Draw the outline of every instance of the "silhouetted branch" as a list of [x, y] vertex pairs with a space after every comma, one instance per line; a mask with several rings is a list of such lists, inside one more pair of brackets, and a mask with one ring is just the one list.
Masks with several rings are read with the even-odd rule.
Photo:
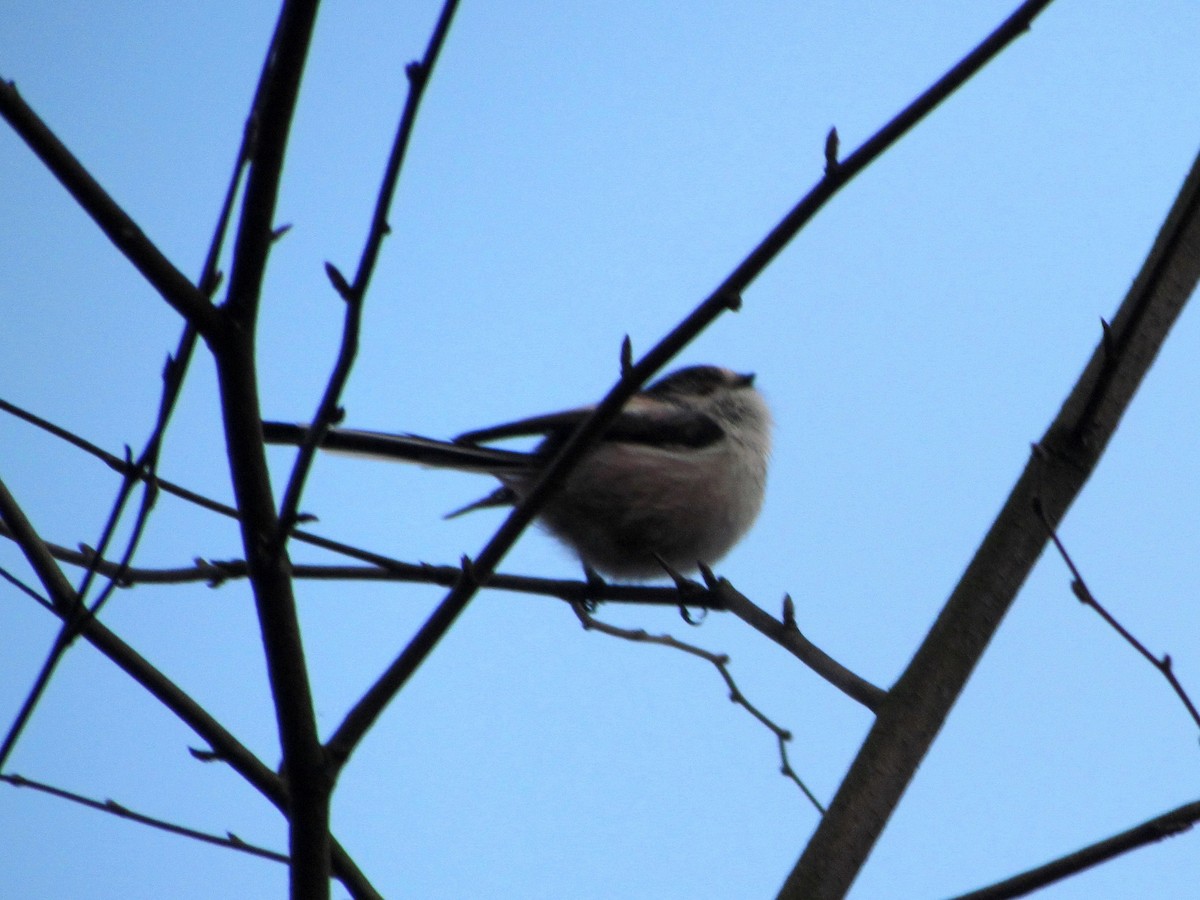
[[571, 607], [585, 629], [598, 631], [610, 636], [637, 643], [650, 643], [672, 648], [707, 661], [715, 667], [729, 689], [729, 699], [734, 703], [741, 706], [775, 736], [781, 761], [781, 774], [794, 782], [819, 813], [824, 814], [824, 807], [791, 767], [786, 745], [792, 738], [791, 733], [777, 724], [748, 700], [738, 686], [729, 671], [729, 656], [713, 653], [697, 646], [679, 640], [668, 634], [652, 635], [642, 629], [625, 629], [601, 621], [593, 617], [581, 603], [572, 603]]
[[327, 263], [327, 271], [346, 306], [341, 345], [336, 363], [303, 444], [299, 448], [280, 508], [281, 536], [286, 537], [296, 523], [301, 495], [318, 447], [328, 427], [340, 417], [339, 402], [357, 353], [362, 307], [383, 240], [389, 230], [387, 218], [424, 91], [439, 56], [459, 1], [447, 0], [443, 6], [421, 61], [410, 63], [407, 69], [409, 89], [378, 195], [369, 231], [353, 283], [349, 285], [335, 267]]
[[709, 583], [709, 591], [718, 599], [718, 605], [726, 609], [791, 653], [812, 670], [831, 684], [875, 713], [886, 697], [886, 692], [862, 678], [838, 662], [806, 638], [799, 630], [793, 617], [790, 622], [777, 620], [743, 595], [726, 578], [712, 579], [710, 571], [704, 574]]
[[1039, 446], [922, 645], [881, 706], [875, 723], [820, 825], [782, 889], [780, 897], [814, 900], [844, 896], [975, 666], [1047, 542], [1046, 529], [1033, 509], [1036, 498], [1050, 524], [1059, 522], [1087, 480], [1200, 276], [1200, 158], [1196, 159], [1141, 270], [1089, 362]]
[[1035, 497], [1034, 508], [1045, 527], [1050, 538], [1072, 575], [1071, 589], [1079, 601], [1092, 609], [1166, 679], [1196, 724], [1200, 728], [1200, 713], [1173, 672], [1171, 655], [1165, 655], [1160, 659], [1153, 654], [1118, 621], [1094, 596], [1059, 537], [1056, 530], [1046, 516], [1039, 500]]
[[[827, 167], [823, 178], [700, 305], [638, 362], [629, 367], [626, 351], [617, 383], [564, 444], [533, 487], [470, 564], [475, 577], [460, 580], [392, 664], [362, 698], [326, 744], [335, 764], [342, 764], [394, 695], [401, 689], [470, 602], [480, 585], [487, 583], [496, 566], [623, 406], [653, 375], [725, 311], [739, 309], [744, 291], [834, 194], [885, 151], [1015, 37], [1016, 32], [1006, 37], [991, 38], [845, 160]], [[1022, 29], [1049, 0], [1027, 3], [1016, 17], [1023, 15]]]
[[326, 775], [294, 597], [262, 443], [256, 365], [255, 330], [269, 251], [278, 234], [274, 217], [286, 148], [317, 13], [318, 0], [284, 0], [267, 58], [266, 71], [251, 117], [250, 163], [238, 224], [226, 299], [220, 308], [221, 325], [205, 336], [215, 359], [230, 473], [264, 652], [289, 794], [289, 848], [292, 897], [328, 897], [330, 864], [329, 812], [332, 783]]
[[286, 855], [247, 843], [231, 832], [224, 835], [216, 835], [183, 826], [161, 819], [136, 812], [112, 800], [100, 801], [13, 773], [2, 773], [0, 780], [19, 788], [28, 788], [109, 814], [184, 837], [286, 864], [290, 861]]
[[[201, 706], [132, 648], [96, 619], [84, 616], [80, 620], [80, 635], [184, 722], [214, 750], [214, 754], [229, 765], [287, 816], [292, 808], [288, 788], [277, 774], [265, 765]], [[0, 479], [0, 521], [8, 528], [46, 591], [48, 599], [40, 600], [62, 618], [70, 616], [79, 608], [73, 588], [59, 570], [49, 552], [2, 481]], [[337, 877], [356, 899], [377, 900], [379, 895], [353, 861], [337, 842], [333, 840], [332, 853], [333, 868]]]
[[0, 113], [112, 242], [167, 302], [201, 333], [210, 334], [217, 325], [218, 315], [210, 300], [177, 269], [71, 153], [20, 96], [12, 82], [0, 79]]
[[1006, 900], [1027, 895], [1042, 888], [1067, 878], [1133, 850], [1189, 830], [1200, 818], [1200, 802], [1192, 802], [1104, 840], [1088, 846], [1044, 865], [985, 888], [959, 896], [954, 900]]

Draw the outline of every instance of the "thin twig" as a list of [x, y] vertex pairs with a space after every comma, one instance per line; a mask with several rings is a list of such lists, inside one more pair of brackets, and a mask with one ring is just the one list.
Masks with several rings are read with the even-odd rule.
[[447, 0], [443, 6], [421, 61], [412, 63], [407, 68], [409, 89], [377, 198], [371, 223], [353, 283], [349, 285], [335, 267], [327, 262], [327, 270], [346, 307], [341, 344], [336, 362], [303, 444], [299, 448], [280, 506], [281, 540], [286, 540], [297, 521], [302, 493], [318, 447], [326, 431], [339, 415], [339, 402], [357, 353], [362, 311], [366, 294], [384, 238], [389, 231], [388, 216], [421, 101], [443, 45], [459, 1]]
[[775, 736], [781, 760], [781, 774], [793, 781], [820, 814], [824, 814], [825, 809], [816, 797], [797, 775], [791, 765], [787, 751], [787, 744], [792, 738], [791, 733], [774, 722], [747, 699], [734, 680], [728, 668], [730, 660], [727, 655], [713, 653], [695, 645], [681, 641], [668, 634], [653, 635], [642, 629], [628, 629], [615, 626], [597, 619], [587, 611], [582, 603], [574, 602], [571, 607], [585, 629], [592, 630], [614, 637], [637, 643], [649, 643], [672, 648], [707, 661], [715, 667], [729, 689], [731, 701], [741, 706]]
[[[155, 423], [137, 462], [129, 460], [95, 550], [93, 561], [88, 564], [76, 592], [79, 608], [75, 615], [65, 619], [36, 678], [0, 745], [0, 769], [4, 765], [41, 698], [61, 659], [78, 634], [83, 618], [95, 618], [123, 578], [121, 574], [130, 564], [149, 520], [149, 515], [157, 496], [155, 476], [166, 429], [178, 398], [197, 342], [197, 327], [189, 320], [185, 325], [175, 353], [169, 357], [163, 373], [163, 388]], [[198, 282], [200, 292], [210, 300], [220, 281], [218, 263], [227, 232], [233, 206], [249, 151], [248, 135], [239, 150]], [[85, 609], [86, 596], [107, 548], [114, 536], [132, 492], [139, 484], [143, 489], [141, 502], [120, 560], [108, 573], [108, 582], [95, 600]]]
[[176, 268], [19, 95], [14, 83], [0, 79], [0, 113], [119, 250], [138, 270], [167, 303], [205, 335], [216, 329], [218, 315], [210, 300]]
[[[531, 490], [515, 508], [472, 562], [478, 583], [464, 581], [451, 590], [395, 660], [352, 709], [326, 745], [335, 761], [344, 760], [468, 605], [480, 584], [486, 584], [500, 561], [631, 396], [722, 313], [740, 308], [744, 292], [797, 234], [831, 198], [1005, 46], [1016, 34], [1000, 40], [991, 39], [837, 166], [829, 169], [815, 186], [743, 260], [719, 286], [636, 364], [622, 367], [621, 377], [589, 416], [566, 441]], [[1050, 0], [1039, 0], [1022, 7], [1026, 23]]]
[[743, 621], [787, 650], [822, 678], [874, 713], [886, 697], [886, 691], [867, 681], [838, 662], [806, 638], [797, 627], [793, 618], [790, 624], [776, 619], [736, 590], [727, 579], [721, 578], [709, 584], [710, 591], [718, 596], [720, 604]]
[[1044, 526], [1049, 537], [1072, 575], [1071, 590], [1078, 600], [1093, 610], [1115, 631], [1162, 675], [1174, 691], [1195, 723], [1200, 728], [1200, 714], [1190, 697], [1173, 672], [1172, 657], [1165, 653], [1161, 659], [1155, 656], [1100, 603], [1087, 585], [1082, 575], [1060, 539], [1055, 528], [1049, 520], [1039, 499], [1034, 498], [1034, 509]]
[[1026, 872], [985, 888], [959, 896], [954, 900], [1006, 900], [1027, 895], [1133, 850], [1188, 831], [1200, 818], [1200, 802], [1192, 802], [1125, 831]]
[[[780, 899], [829, 900], [846, 895], [909, 783], [1048, 541], [1043, 527], [1030, 506], [1039, 497], [1051, 522], [1060, 521], [1084, 486], [1200, 278], [1200, 158], [1195, 159], [1141, 269], [1111, 322], [1116, 341], [1102, 340], [1040, 442], [1047, 458], [1029, 461], [930, 630], [889, 694], [829, 808], [780, 892]], [[1046, 4], [1027, 3], [985, 44], [996, 48], [1028, 26], [1028, 18]], [[1114, 343], [1122, 348], [1114, 371], [1109, 347]]]
[[221, 835], [204, 832], [134, 811], [110, 799], [101, 801], [13, 773], [0, 773], [0, 780], [19, 788], [28, 788], [112, 815], [188, 838], [286, 864], [290, 861], [286, 855], [246, 842], [231, 832]]
[[[211, 747], [215, 757], [223, 760], [286, 816], [291, 808], [289, 789], [277, 773], [264, 764], [188, 694], [95, 618], [84, 618], [80, 635], [146, 690], [187, 725]], [[55, 564], [46, 547], [0, 479], [0, 520], [9, 527], [46, 592], [50, 607], [60, 617], [70, 616], [75, 608], [73, 588]], [[360, 900], [378, 900], [380, 895], [336, 840], [331, 847], [334, 873], [351, 894]]]

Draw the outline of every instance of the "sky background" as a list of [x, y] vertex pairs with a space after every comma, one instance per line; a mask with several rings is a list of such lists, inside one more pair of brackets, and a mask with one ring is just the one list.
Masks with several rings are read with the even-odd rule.
[[[767, 502], [756, 528], [717, 570], [774, 614], [789, 592], [803, 632], [829, 653], [881, 687], [895, 680], [939, 610], [1136, 273], [1200, 144], [1200, 5], [1059, 1], [1008, 51], [841, 193], [746, 294], [743, 311], [723, 317], [678, 358], [756, 372], [778, 420]], [[1009, 2], [853, 2], [664, 4], [463, 4], [427, 93], [367, 305], [359, 361], [343, 400], [351, 426], [444, 435], [599, 398], [615, 380], [622, 337], [642, 353], [711, 291], [817, 179], [830, 125], [848, 154], [1016, 8]], [[814, 810], [779, 773], [773, 737], [733, 704], [712, 667], [676, 652], [587, 633], [559, 601], [483, 592], [375, 727], [343, 776], [335, 799], [334, 832], [386, 897], [772, 897], [818, 821]], [[939, 898], [993, 882], [1197, 798], [1200, 787], [1198, 732], [1163, 680], [1072, 597], [1062, 562], [1047, 555], [1035, 570], [855, 885], [852, 898]], [[0, 70], [182, 272], [199, 274], [277, 10], [275, 4], [4, 1]], [[403, 65], [423, 52], [436, 4], [351, 2], [322, 9], [295, 121], [276, 220], [294, 226], [272, 253], [259, 336], [263, 409], [273, 419], [310, 418], [336, 353], [343, 307], [322, 272], [325, 260], [353, 273], [406, 87]], [[157, 410], [161, 368], [182, 324], [8, 129], [0, 127], [0, 394], [113, 451], [142, 446]], [[1200, 328], [1193, 311], [1182, 318], [1061, 533], [1096, 595], [1200, 697], [1200, 363]], [[7, 770], [273, 849], [287, 846], [279, 814], [227, 769], [191, 759], [199, 740], [96, 652], [79, 645], [63, 663]], [[281, 897], [284, 869], [0, 784], [0, 893], [26, 898]], [[121, 591], [104, 619], [273, 766], [279, 755], [251, 601], [244, 583]], [[491, 487], [470, 476], [330, 457], [317, 462], [304, 503], [321, 533], [414, 562], [452, 563], [484, 546], [500, 514], [439, 519]], [[735, 618], [714, 614], [695, 630], [670, 611], [607, 605], [602, 617], [727, 652], [746, 696], [793, 734], [793, 767], [828, 802], [870, 724], [869, 714]], [[301, 583], [297, 589], [320, 726], [327, 735], [442, 596], [430, 586]], [[8, 417], [0, 418], [0, 475], [48, 541], [94, 542], [119, 482], [104, 466]], [[162, 474], [221, 500], [230, 497], [211, 361], [202, 350], [193, 366], [163, 453]], [[1045, 891], [1045, 898], [1193, 897], [1200, 878], [1200, 837], [1183, 835]], [[11, 721], [54, 637], [57, 621], [15, 590], [0, 586], [0, 725]], [[137, 560], [146, 567], [241, 556], [234, 525], [163, 496]], [[576, 563], [547, 536], [531, 530], [503, 562], [503, 571], [575, 578]], [[28, 573], [14, 547], [0, 544], [0, 565]], [[293, 546], [296, 562], [334, 562], [310, 547]], [[278, 489], [292, 454], [270, 453]]]

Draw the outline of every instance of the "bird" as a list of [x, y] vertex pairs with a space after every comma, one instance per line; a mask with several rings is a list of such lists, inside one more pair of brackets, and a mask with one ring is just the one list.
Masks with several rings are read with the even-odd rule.
[[[754, 387], [755, 376], [712, 365], [694, 365], [675, 370], [632, 396], [538, 513], [538, 523], [575, 553], [588, 571], [623, 580], [643, 581], [674, 573], [686, 574], [716, 563], [742, 538], [756, 520], [763, 503], [770, 450], [772, 417], [762, 394]], [[502, 485], [481, 499], [449, 514], [447, 519], [476, 509], [517, 504], [530, 492], [555, 454], [595, 407], [588, 405], [467, 432], [448, 442], [419, 436], [331, 427], [322, 435], [321, 446], [325, 450], [493, 475]], [[303, 445], [309, 426], [270, 421], [262, 423], [264, 440], [270, 444]], [[486, 446], [496, 441], [529, 436], [542, 438], [532, 450], [522, 451]]]

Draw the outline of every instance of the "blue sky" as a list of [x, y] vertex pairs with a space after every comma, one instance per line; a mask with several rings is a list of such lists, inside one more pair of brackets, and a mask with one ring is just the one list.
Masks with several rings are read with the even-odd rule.
[[[768, 498], [759, 524], [718, 570], [770, 611], [790, 592], [804, 633], [844, 663], [884, 687], [896, 677], [930, 624], [1137, 271], [1200, 143], [1196, 5], [1057, 2], [1022, 39], [835, 199], [746, 294], [744, 309], [711, 327], [679, 359], [755, 371], [778, 419]], [[711, 3], [682, 17], [670, 4], [464, 4], [426, 97], [368, 303], [359, 362], [344, 399], [350, 425], [442, 435], [598, 398], [614, 380], [623, 336], [642, 352], [701, 300], [820, 175], [825, 133], [834, 124], [848, 153], [959, 58], [1014, 8], [1014, 3]], [[557, 601], [483, 593], [372, 732], [341, 781], [333, 814], [337, 835], [387, 897], [770, 897], [816, 824], [815, 813], [778, 773], [772, 737], [729, 702], [716, 673], [684, 655], [586, 633]], [[1047, 556], [1034, 572], [850, 896], [924, 899], [968, 890], [1069, 851], [1197, 797], [1197, 731], [1161, 679], [1071, 597], [1062, 563]], [[270, 4], [10, 3], [0, 35], [0, 76], [8, 79], [183, 272], [199, 272], [277, 8]], [[260, 329], [262, 408], [275, 419], [311, 416], [335, 354], [342, 310], [322, 271], [326, 259], [353, 271], [405, 89], [403, 64], [422, 53], [436, 5], [362, 2], [324, 8], [302, 90], [277, 217], [294, 226], [272, 255]], [[113, 451], [142, 444], [154, 418], [161, 367], [181, 324], [7, 128], [0, 130], [1, 394]], [[1061, 533], [1098, 596], [1200, 695], [1199, 431], [1200, 329], [1186, 312]], [[8, 770], [191, 825], [282, 848], [280, 817], [227, 770], [191, 760], [195, 737], [98, 655], [82, 646], [69, 654]], [[0, 887], [18, 897], [279, 896], [285, 882], [279, 866], [160, 834], [29, 792], [3, 788], [0, 821], [7, 847]], [[278, 753], [256, 626], [245, 584], [120, 592], [105, 619], [273, 765]], [[480, 548], [500, 519], [487, 512], [444, 523], [439, 517], [487, 488], [468, 476], [329, 457], [318, 462], [304, 503], [323, 533], [407, 560], [449, 563]], [[822, 799], [830, 798], [870, 723], [868, 714], [734, 618], [713, 615], [693, 630], [673, 612], [610, 606], [604, 617], [727, 652], [742, 690], [793, 734], [792, 763]], [[298, 591], [321, 728], [327, 733], [440, 598], [436, 588], [306, 582]], [[17, 422], [0, 417], [0, 474], [49, 541], [93, 542], [118, 483], [104, 467]], [[164, 452], [163, 474], [221, 499], [230, 496], [211, 366], [203, 354], [194, 366]], [[1181, 836], [1045, 892], [1046, 898], [1193, 897], [1200, 870], [1194, 836]], [[138, 563], [165, 567], [241, 555], [231, 524], [162, 498]], [[0, 720], [10, 721], [44, 657], [56, 624], [30, 601], [4, 587]], [[575, 563], [547, 537], [531, 530], [506, 559], [503, 570], [574, 578]], [[16, 550], [0, 544], [0, 565], [24, 572]], [[272, 452], [278, 486], [291, 456]], [[332, 561], [298, 546], [296, 561]]]

